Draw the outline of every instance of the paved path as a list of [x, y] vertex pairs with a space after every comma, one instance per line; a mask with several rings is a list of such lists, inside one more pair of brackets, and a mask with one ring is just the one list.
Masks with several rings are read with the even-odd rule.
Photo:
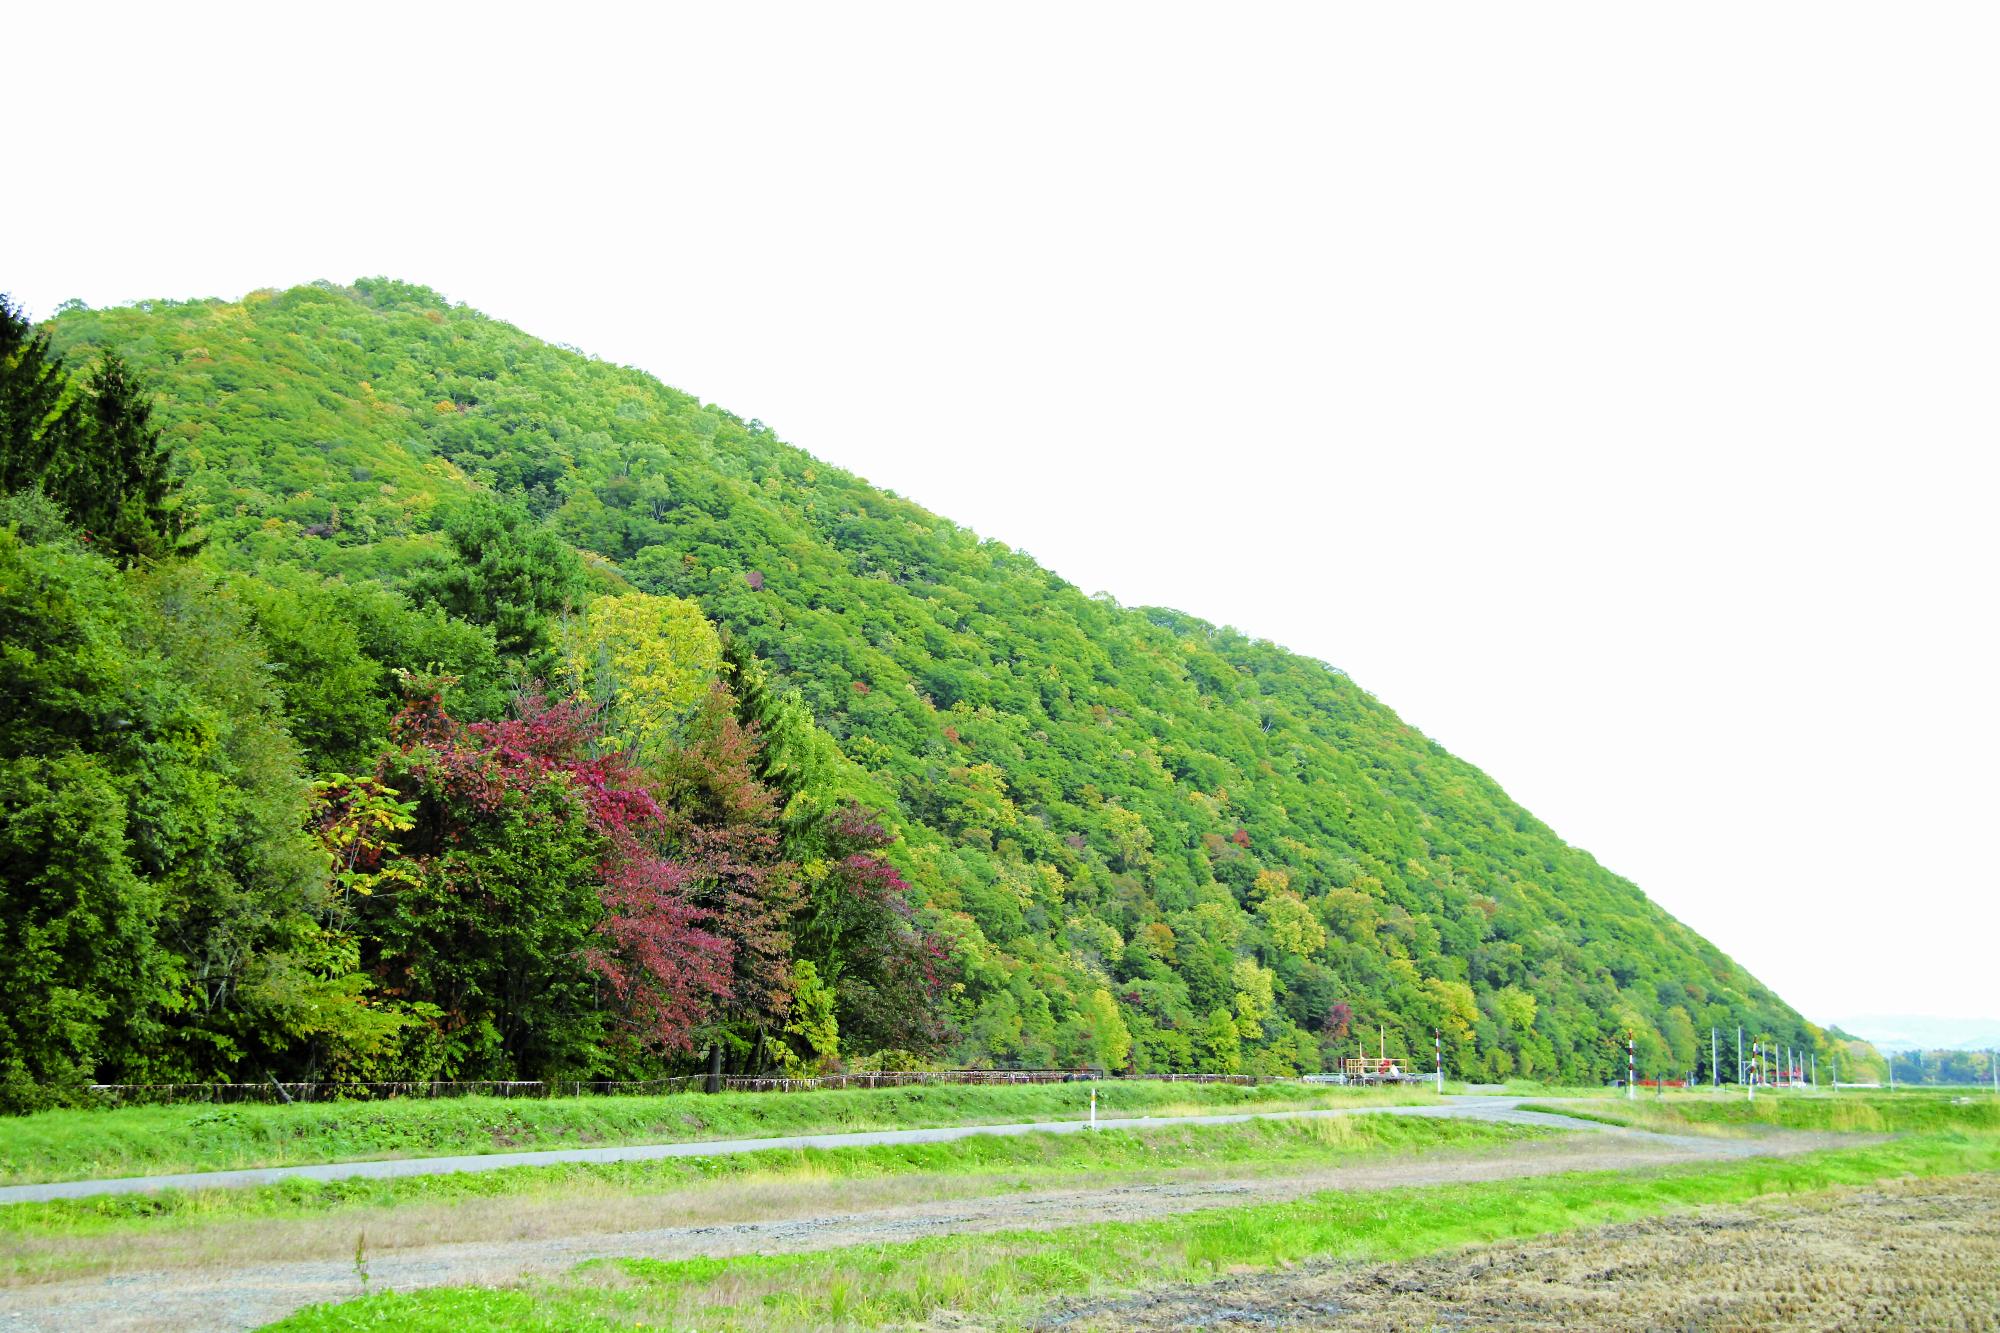
[[[710, 1157], [780, 1149], [839, 1148], [954, 1141], [976, 1136], [1073, 1133], [1091, 1129], [1089, 1120], [1075, 1120], [827, 1134], [381, 1160], [87, 1180], [0, 1187], [0, 1205], [173, 1189], [244, 1188], [296, 1179], [392, 1178], [572, 1163], [613, 1163], [681, 1157]], [[1335, 1109], [1162, 1117], [1102, 1118], [1095, 1123], [1101, 1129], [1129, 1129], [1178, 1125], [1225, 1125], [1265, 1119], [1278, 1120], [1361, 1114], [1385, 1114], [1499, 1120], [1573, 1128], [1605, 1129], [1604, 1125], [1520, 1110], [1524, 1097], [1472, 1096], [1410, 1106], [1359, 1106]]]

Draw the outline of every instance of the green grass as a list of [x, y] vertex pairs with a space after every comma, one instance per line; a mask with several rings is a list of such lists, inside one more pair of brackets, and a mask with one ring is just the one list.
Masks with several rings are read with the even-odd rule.
[[255, 1188], [127, 1194], [0, 1207], [0, 1240], [17, 1244], [34, 1237], [116, 1236], [250, 1219], [289, 1219], [342, 1214], [367, 1215], [414, 1205], [663, 1194], [721, 1182], [798, 1182], [917, 1175], [994, 1178], [1000, 1188], [1079, 1182], [1080, 1178], [1250, 1166], [1305, 1168], [1364, 1157], [1482, 1148], [1553, 1136], [1561, 1131], [1500, 1123], [1397, 1116], [1359, 1116], [1258, 1122], [1225, 1126], [1171, 1125], [1091, 1134], [984, 1136], [949, 1143], [768, 1151], [723, 1157], [525, 1167], [395, 1179], [295, 1180]]
[[1294, 1203], [1219, 1209], [1151, 1221], [949, 1237], [797, 1255], [682, 1261], [623, 1260], [582, 1266], [564, 1280], [502, 1288], [441, 1288], [310, 1308], [272, 1327], [292, 1330], [529, 1328], [612, 1329], [647, 1321], [701, 1327], [875, 1326], [924, 1320], [943, 1310], [976, 1311], [982, 1324], [1016, 1325], [1064, 1298], [1119, 1294], [1144, 1285], [1208, 1281], [1230, 1271], [1267, 1270], [1308, 1259], [1391, 1260], [1473, 1244], [1611, 1223], [1702, 1205], [1737, 1202], [1773, 1193], [1799, 1193], [1905, 1175], [1946, 1175], [2000, 1169], [2000, 1137], [1941, 1134], [1876, 1146], [1720, 1165], [1621, 1173], [1583, 1173], [1457, 1186], [1319, 1195]]
[[1582, 1104], [1528, 1104], [1524, 1107], [1608, 1123], [1666, 1132], [1735, 1132], [1758, 1128], [1865, 1133], [1907, 1133], [1945, 1131], [2000, 1132], [2000, 1099], [1985, 1093], [1949, 1097], [1879, 1094], [1786, 1092], [1760, 1095], [1753, 1101], [1739, 1094], [1720, 1098], [1602, 1099]]
[[[7, 1184], [374, 1159], [1077, 1118], [1087, 1115], [1089, 1088], [1081, 1083], [1008, 1087], [953, 1085], [873, 1090], [517, 1100], [478, 1098], [286, 1105], [132, 1107], [112, 1110], [62, 1110], [0, 1120], [0, 1184]], [[1429, 1092], [1120, 1081], [1098, 1084], [1100, 1116], [1187, 1114], [1408, 1103], [1433, 1100]]]

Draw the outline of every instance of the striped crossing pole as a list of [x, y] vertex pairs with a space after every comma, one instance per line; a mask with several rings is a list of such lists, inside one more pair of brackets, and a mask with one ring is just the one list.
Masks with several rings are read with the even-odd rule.
[[1628, 1034], [1628, 1064], [1627, 1095], [1629, 1101], [1635, 1097], [1635, 1056], [1634, 1039]]
[[1441, 1029], [1434, 1029], [1435, 1064], [1436, 1070], [1436, 1083], [1438, 1095], [1442, 1095], [1442, 1067], [1441, 1044]]

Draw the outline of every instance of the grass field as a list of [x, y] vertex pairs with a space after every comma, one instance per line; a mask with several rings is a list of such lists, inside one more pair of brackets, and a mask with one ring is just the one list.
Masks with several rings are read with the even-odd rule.
[[1794, 1194], [1897, 1177], [1943, 1176], [2000, 1169], [2000, 1135], [1932, 1135], [1789, 1158], [1628, 1173], [1593, 1173], [1413, 1190], [1318, 1194], [1300, 1202], [1219, 1209], [1149, 1221], [951, 1237], [789, 1256], [668, 1262], [629, 1260], [583, 1265], [563, 1281], [498, 1288], [449, 1287], [405, 1294], [385, 1293], [303, 1311], [275, 1327], [294, 1330], [535, 1328], [613, 1329], [642, 1322], [686, 1326], [746, 1328], [868, 1327], [922, 1321], [947, 1311], [974, 1312], [981, 1326], [1018, 1326], [1060, 1300], [1121, 1294], [1143, 1285], [1208, 1281], [1225, 1274], [1272, 1271], [1310, 1259], [1373, 1260], [1405, 1258], [1498, 1239], [1548, 1234], [1776, 1194]]
[[1860, 1133], [1897, 1133], [1959, 1131], [2000, 1132], [2000, 1099], [1988, 1094], [1941, 1095], [1926, 1093], [1825, 1093], [1785, 1092], [1749, 1099], [1741, 1095], [1670, 1098], [1603, 1098], [1579, 1103], [1523, 1104], [1527, 1108], [1662, 1132], [1728, 1134], [1761, 1128]]
[[149, 1265], [170, 1262], [174, 1254], [199, 1256], [246, 1234], [290, 1257], [308, 1257], [319, 1235], [349, 1249], [363, 1231], [382, 1248], [407, 1235], [414, 1242], [434, 1241], [443, 1210], [490, 1205], [506, 1209], [518, 1226], [529, 1226], [533, 1209], [565, 1204], [659, 1217], [668, 1209], [686, 1213], [702, 1191], [743, 1194], [891, 1178], [908, 1199], [1148, 1181], [1196, 1172], [1212, 1177], [1309, 1170], [1349, 1161], [1497, 1147], [1552, 1136], [1558, 1131], [1509, 1124], [1411, 1117], [1360, 1116], [1216, 1126], [1174, 1125], [1093, 1134], [979, 1137], [952, 1143], [771, 1151], [728, 1157], [532, 1167], [383, 1180], [303, 1181], [250, 1189], [175, 1191], [13, 1205], [0, 1209], [0, 1280], [42, 1280], [103, 1270], [141, 1249]]
[[[1087, 1114], [1090, 1085], [1079, 1083], [1004, 1087], [958, 1085], [794, 1093], [735, 1093], [521, 1100], [485, 1098], [279, 1105], [131, 1107], [112, 1110], [64, 1110], [0, 1119], [0, 1185], [357, 1160], [1080, 1118]], [[1415, 1103], [1434, 1099], [1431, 1092], [1134, 1081], [1097, 1083], [1100, 1116], [1166, 1115]]]

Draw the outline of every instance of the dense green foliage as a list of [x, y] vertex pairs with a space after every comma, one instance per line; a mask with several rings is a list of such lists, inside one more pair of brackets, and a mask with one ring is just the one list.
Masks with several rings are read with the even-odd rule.
[[[665, 865], [648, 890], [731, 936], [728, 993], [682, 1034], [735, 1063], [827, 1063], [891, 1047], [1008, 1064], [1286, 1072], [1312, 1069], [1384, 1031], [1392, 1051], [1426, 1055], [1437, 1028], [1453, 1074], [1598, 1079], [1621, 1069], [1627, 1032], [1650, 1068], [1705, 1068], [1710, 1024], [1810, 1048], [1819, 1034], [1743, 970], [1332, 669], [1191, 617], [1091, 598], [1039, 566], [644, 375], [542, 342], [414, 286], [380, 281], [64, 314], [51, 325], [54, 350], [81, 365], [115, 354], [159, 387], [154, 417], [177, 456], [185, 508], [208, 542], [183, 599], [247, 632], [279, 763], [311, 778], [366, 773], [417, 799], [387, 726], [416, 678], [456, 720], [499, 722], [513, 691], [534, 681], [597, 705], [602, 737], [661, 798], [662, 820], [634, 835]], [[459, 1072], [573, 1069], [598, 1032], [636, 1021], [614, 967], [586, 987], [608, 1011], [550, 1049], [459, 1042]], [[448, 1039], [500, 1011], [400, 989], [363, 921], [353, 971], [321, 967], [326, 986], [353, 975]], [[153, 593], [23, 530], [13, 557], [138, 624]], [[318, 1039], [319, 1068], [414, 1072], [447, 1067], [445, 1048], [356, 1032]], [[119, 814], [97, 775], [38, 775], [36, 818], [111, 821]], [[73, 890], [128, 898], [142, 917], [159, 882], [106, 870]], [[501, 823], [454, 847], [499, 868], [528, 849]], [[244, 1069], [253, 1047], [235, 1028], [201, 1072]], [[83, 763], [101, 737], [75, 747], [8, 748], [39, 763]], [[592, 850], [579, 843], [547, 892], [578, 892]], [[378, 851], [387, 864], [431, 855], [399, 835]], [[721, 631], [719, 652], [686, 616], [691, 606]], [[586, 815], [584, 833], [614, 843], [626, 833]], [[645, 1058], [668, 1061], [691, 1043], [663, 1040]], [[297, 1068], [304, 1044], [267, 1054]], [[638, 1046], [598, 1064], [633, 1067]], [[259, 788], [275, 803], [297, 780]]]

